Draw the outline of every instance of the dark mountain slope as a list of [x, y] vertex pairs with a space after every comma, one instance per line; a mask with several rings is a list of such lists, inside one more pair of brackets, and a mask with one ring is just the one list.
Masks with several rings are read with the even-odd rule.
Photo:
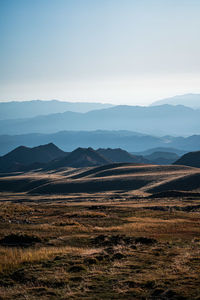
[[90, 148], [81, 148], [79, 147], [64, 158], [53, 161], [47, 165], [47, 169], [56, 169], [66, 167], [72, 167], [76, 168], [103, 165], [111, 163], [112, 162], [108, 160], [100, 154], [95, 151], [94, 149]]
[[184, 165], [189, 166], [196, 167], [200, 168], [200, 151], [195, 151], [197, 152], [191, 152], [187, 153], [184, 155], [179, 159], [175, 162], [174, 163], [174, 164], [179, 165]]
[[154, 152], [151, 154], [144, 157], [152, 163], [163, 165], [166, 165], [174, 163], [180, 157], [175, 153], [169, 152], [157, 151], [159, 152]]
[[19, 169], [24, 169], [25, 166], [30, 165], [36, 163], [46, 163], [56, 158], [65, 156], [67, 154], [52, 143], [50, 143], [50, 144], [38, 146], [38, 147], [31, 148], [23, 146], [21, 146], [17, 148], [5, 155], [1, 157], [0, 158], [0, 171], [15, 171]]
[[149, 161], [142, 156], [139, 156], [133, 155], [124, 150], [120, 149], [121, 148], [113, 149], [110, 148], [104, 149], [101, 148], [96, 151], [105, 157], [109, 160], [113, 162], [120, 163], [124, 163], [122, 162], [129, 163], [148, 163]]

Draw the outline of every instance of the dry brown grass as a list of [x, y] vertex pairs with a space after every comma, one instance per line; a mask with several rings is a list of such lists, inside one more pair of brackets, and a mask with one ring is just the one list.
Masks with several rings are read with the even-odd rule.
[[[15, 203], [9, 202], [0, 204], [0, 239], [12, 233], [38, 236], [42, 240], [34, 246], [26, 248], [0, 246], [0, 297], [4, 299], [43, 299], [113, 299], [155, 299], [154, 293], [158, 293], [157, 299], [196, 299], [200, 294], [200, 278], [199, 274], [200, 262], [200, 212], [194, 207], [200, 205], [200, 199], [196, 198], [168, 199], [142, 199], [135, 198], [133, 193], [122, 193], [108, 193], [66, 195], [48, 197], [42, 200], [42, 196], [31, 196], [32, 202]], [[152, 243], [134, 242], [137, 237], [144, 237], [156, 240]], [[193, 211], [185, 211], [188, 205], [194, 205]], [[168, 209], [169, 205], [175, 207], [171, 213]], [[170, 297], [163, 296], [169, 291]], [[15, 202], [18, 196], [14, 195], [13, 199]], [[72, 198], [74, 202], [64, 201]], [[100, 236], [99, 240], [105, 242], [96, 242]], [[12, 200], [11, 194], [8, 199]], [[76, 202], [80, 198], [81, 202]]]
[[0, 273], [14, 269], [15, 269], [24, 263], [34, 264], [35, 262], [39, 262], [43, 260], [46, 260], [51, 259], [57, 255], [73, 254], [80, 255], [89, 255], [94, 253], [98, 253], [101, 249], [93, 248], [88, 249], [82, 248], [72, 247], [66, 246], [64, 247], [43, 247], [34, 249], [34, 248], [25, 249], [15, 248], [10, 248], [0, 247]]

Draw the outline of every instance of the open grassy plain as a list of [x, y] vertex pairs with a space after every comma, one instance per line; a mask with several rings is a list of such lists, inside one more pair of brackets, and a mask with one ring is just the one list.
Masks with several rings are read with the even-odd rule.
[[[39, 172], [1, 176], [0, 182], [1, 186], [0, 201], [0, 299], [135, 299], [200, 299], [200, 193], [196, 181], [190, 186], [174, 191], [166, 189], [166, 184], [171, 181], [184, 179], [184, 183], [193, 176], [199, 176], [199, 169], [175, 166], [167, 167], [151, 166], [134, 166], [129, 164], [108, 169], [104, 167], [81, 170], [63, 170], [59, 172], [43, 175]], [[91, 192], [86, 192], [81, 183], [90, 181]], [[73, 180], [76, 184], [74, 190], [67, 194], [67, 189]], [[94, 189], [101, 182], [101, 187], [106, 186], [98, 191]], [[47, 192], [47, 186], [57, 186]], [[57, 188], [62, 185], [63, 189], [58, 193]], [[23, 179], [26, 184], [19, 184]], [[140, 185], [135, 184], [139, 179]], [[41, 185], [36, 184], [40, 180]], [[165, 188], [161, 189], [162, 184]]]

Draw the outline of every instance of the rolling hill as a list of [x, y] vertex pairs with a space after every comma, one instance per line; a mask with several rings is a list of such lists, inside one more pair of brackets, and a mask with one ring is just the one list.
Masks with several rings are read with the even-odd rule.
[[200, 168], [200, 151], [195, 151], [197, 152], [191, 152], [187, 153], [180, 158], [175, 162], [173, 163], [176, 165], [184, 165], [193, 167], [197, 167]]
[[114, 164], [108, 164], [103, 166], [99, 166], [75, 169], [67, 167], [61, 169], [56, 172], [41, 170], [37, 172], [30, 172], [23, 174], [16, 174], [0, 177], [0, 188], [1, 192], [25, 192], [31, 194], [36, 194], [40, 195], [45, 194], [55, 194], [84, 193], [113, 191], [117, 192], [118, 191], [128, 192], [132, 191], [139, 195], [144, 194], [148, 195], [160, 192], [173, 191], [185, 191], [200, 192], [200, 170], [196, 168], [175, 165], [169, 166], [161, 166], [140, 164], [120, 163], [116, 163]]
[[[64, 177], [48, 183], [39, 184], [39, 186], [29, 190], [29, 194], [56, 194], [82, 192], [80, 193], [111, 191], [128, 191], [132, 190], [144, 193], [154, 193], [164, 191], [178, 190], [179, 191], [200, 191], [200, 173], [199, 169], [192, 168], [184, 166], [164, 166], [123, 164], [111, 164], [98, 168], [94, 167], [88, 172], [80, 171], [79, 176], [70, 175], [66, 180]], [[80, 172], [84, 172], [82, 176]]]

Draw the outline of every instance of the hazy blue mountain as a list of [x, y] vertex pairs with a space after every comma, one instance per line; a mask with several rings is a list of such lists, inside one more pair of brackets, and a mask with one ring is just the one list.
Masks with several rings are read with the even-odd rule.
[[64, 131], [51, 134], [42, 134], [34, 133], [36, 134], [13, 135], [0, 135], [0, 155], [4, 155], [15, 148], [21, 145], [29, 147], [34, 147], [38, 145], [51, 143], [52, 142], [65, 151], [70, 152], [79, 147], [86, 148], [91, 147], [95, 149], [102, 148], [121, 148], [136, 155], [147, 155], [157, 151], [176, 152], [178, 156], [190, 151], [198, 151], [200, 148], [200, 135], [195, 135], [188, 137], [154, 137], [154, 136], [138, 134], [134, 132], [126, 131], [100, 131]]
[[[149, 148], [157, 147], [165, 145], [165, 140], [157, 137], [139, 134], [134, 132], [124, 131], [65, 131], [59, 132], [52, 134], [38, 134], [12, 135], [0, 135], [0, 156], [8, 152], [21, 145], [24, 145], [30, 147], [34, 147], [40, 144], [46, 144], [52, 142], [65, 151], [73, 151], [76, 147], [81, 147], [85, 148], [92, 147], [96, 149], [99, 148], [122, 148], [130, 152], [137, 151], [141, 151], [145, 150]], [[166, 146], [168, 146], [169, 141], [167, 140]]]
[[111, 104], [94, 103], [80, 102], [68, 102], [56, 100], [45, 101], [43, 100], [34, 100], [30, 101], [20, 101], [4, 102], [0, 102], [0, 120], [9, 119], [14, 119], [34, 117], [40, 115], [46, 115], [56, 113], [62, 113], [66, 111], [79, 112], [83, 112], [81, 113], [87, 112], [93, 110], [111, 107]]
[[197, 167], [200, 168], [200, 151], [195, 151], [197, 152], [190, 152], [185, 154], [174, 163], [174, 164], [179, 165], [184, 165], [193, 167]]
[[[157, 147], [155, 148], [147, 149], [147, 150], [140, 152], [133, 152], [132, 154], [145, 156], [150, 155], [156, 152], [161, 152], [174, 153], [178, 155], [179, 156], [181, 156], [187, 152], [186, 150], [182, 150], [174, 148], [166, 147]], [[174, 140], [179, 139], [179, 138], [168, 137], [169, 140]], [[167, 138], [165, 137], [164, 137], [162, 138]]]
[[156, 106], [159, 105], [167, 104], [174, 105], [182, 105], [187, 106], [193, 108], [200, 108], [200, 94], [186, 94], [184, 95], [180, 95], [169, 98], [164, 99], [153, 102], [152, 105]]
[[151, 163], [155, 164], [164, 165], [168, 165], [174, 163], [177, 159], [178, 161], [179, 157], [176, 153], [170, 152], [156, 151], [158, 152], [152, 152], [154, 153], [145, 156], [145, 158], [151, 162]]
[[152, 135], [158, 135], [162, 136], [167, 135], [183, 135], [200, 134], [200, 125], [199, 121], [200, 117], [200, 109], [196, 110], [183, 106], [162, 105], [160, 106], [143, 107], [137, 106], [117, 106], [110, 108], [100, 110], [96, 110], [85, 113], [68, 112], [44, 116], [40, 116], [33, 118], [5, 120], [0, 120], [0, 134], [15, 134], [38, 133], [51, 133], [66, 130], [82, 130], [86, 131], [95, 130], [127, 130], [140, 132]]
[[109, 148], [104, 149], [100, 148], [96, 151], [106, 158], [111, 161], [115, 163], [124, 163], [122, 162], [129, 163], [149, 163], [148, 159], [146, 159], [142, 156], [137, 155], [133, 155], [126, 151], [120, 148], [113, 149]]

